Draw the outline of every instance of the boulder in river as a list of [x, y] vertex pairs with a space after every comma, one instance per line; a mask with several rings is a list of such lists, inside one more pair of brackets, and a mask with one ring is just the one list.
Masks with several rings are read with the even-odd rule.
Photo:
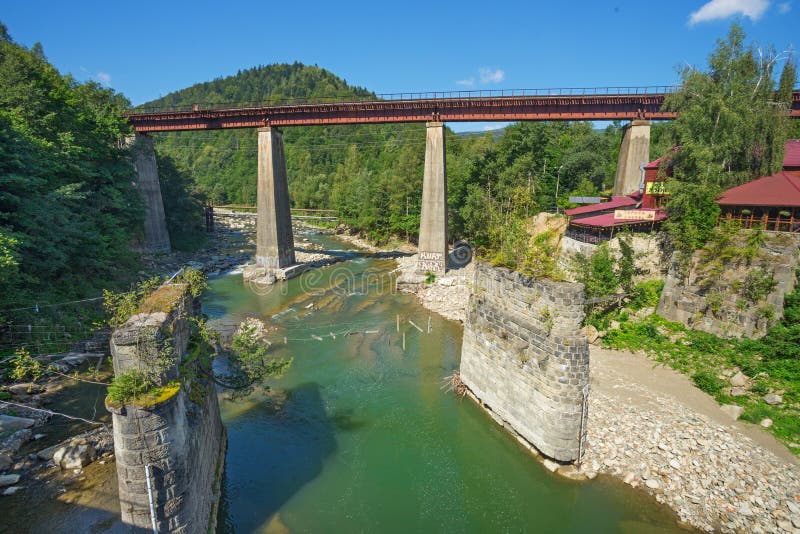
[[21, 383], [11, 385], [6, 388], [15, 395], [27, 395], [41, 393], [46, 389], [42, 386], [31, 382]]
[[0, 415], [0, 432], [13, 431], [30, 428], [37, 422], [33, 419], [4, 415]]
[[70, 441], [68, 445], [58, 448], [53, 455], [53, 462], [65, 470], [82, 468], [92, 462], [96, 457], [96, 450], [88, 441], [82, 438], [77, 438]]
[[21, 475], [17, 474], [11, 474], [7, 475], [0, 475], [0, 487], [4, 487], [11, 486], [19, 481]]
[[15, 431], [9, 436], [0, 441], [0, 450], [9, 454], [15, 454], [21, 447], [24, 443], [28, 442], [33, 432], [28, 428], [24, 428]]

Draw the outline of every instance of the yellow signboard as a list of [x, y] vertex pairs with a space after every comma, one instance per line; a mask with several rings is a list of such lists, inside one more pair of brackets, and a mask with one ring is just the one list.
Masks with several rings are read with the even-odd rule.
[[652, 195], [668, 195], [669, 192], [666, 186], [666, 182], [662, 181], [655, 182], [647, 182], [645, 189], [645, 194]]
[[614, 220], [631, 220], [654, 221], [655, 219], [656, 212], [651, 210], [615, 210], [614, 215]]

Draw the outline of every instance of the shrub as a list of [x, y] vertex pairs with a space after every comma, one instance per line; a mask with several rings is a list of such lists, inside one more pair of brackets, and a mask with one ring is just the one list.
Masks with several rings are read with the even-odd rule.
[[620, 253], [620, 257], [617, 262], [617, 267], [616, 274], [619, 285], [624, 291], [629, 292], [633, 290], [633, 277], [641, 272], [635, 267], [635, 255], [633, 247], [628, 236], [618, 239]]
[[714, 373], [708, 370], [701, 370], [692, 375], [692, 380], [696, 386], [705, 392], [713, 396], [720, 394], [723, 390], [725, 386], [725, 382], [717, 377]]
[[713, 316], [718, 316], [721, 310], [723, 301], [723, 296], [721, 292], [717, 290], [709, 292], [706, 296], [706, 301], [707, 307]]
[[662, 290], [664, 285], [664, 281], [660, 279], [642, 282], [636, 285], [633, 289], [633, 294], [629, 306], [631, 309], [636, 310], [649, 307], [654, 308], [658, 306]]
[[759, 307], [757, 311], [757, 315], [762, 318], [769, 322], [773, 320], [775, 316], [775, 309], [773, 305], [768, 303]]
[[35, 381], [40, 378], [44, 371], [42, 363], [32, 357], [25, 347], [21, 347], [16, 350], [15, 355], [10, 361], [12, 366], [10, 377], [14, 380], [28, 380]]
[[136, 288], [130, 291], [121, 293], [117, 293], [106, 290], [103, 290], [104, 306], [109, 316], [108, 323], [113, 327], [122, 325], [135, 313], [139, 305], [143, 299], [154, 291], [163, 283], [163, 279], [159, 276], [155, 276], [138, 284]]
[[748, 272], [742, 284], [742, 295], [748, 300], [753, 303], [757, 303], [766, 297], [777, 285], [777, 283], [772, 272], [761, 268], [757, 268]]
[[180, 283], [184, 283], [188, 285], [190, 294], [195, 298], [199, 296], [208, 286], [205, 274], [201, 271], [190, 266], [186, 266], [181, 274], [176, 278], [176, 282]]
[[131, 369], [114, 377], [107, 389], [109, 399], [115, 403], [122, 404], [126, 404], [136, 398], [144, 395], [150, 390], [153, 384], [148, 378], [145, 372], [135, 369]]
[[619, 282], [615, 268], [615, 260], [607, 244], [603, 242], [588, 259], [584, 254], [576, 254], [573, 264], [578, 280], [584, 284], [586, 297], [590, 299], [614, 294], [619, 286]]
[[745, 258], [749, 261], [751, 261], [757, 257], [765, 241], [765, 235], [763, 231], [760, 227], [756, 227], [748, 232], [745, 246], [743, 252]]

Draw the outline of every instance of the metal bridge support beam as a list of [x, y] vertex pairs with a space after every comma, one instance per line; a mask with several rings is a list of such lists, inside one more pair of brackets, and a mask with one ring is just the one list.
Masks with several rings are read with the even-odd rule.
[[613, 191], [613, 195], [626, 195], [639, 190], [642, 176], [640, 166], [649, 162], [651, 120], [634, 120], [624, 127], [622, 143], [620, 147], [616, 177]]
[[295, 264], [295, 257], [283, 139], [279, 129], [272, 127], [258, 128], [258, 155], [256, 264], [271, 270], [283, 269]]
[[447, 197], [445, 151], [445, 137], [444, 124], [440, 122], [427, 122], [426, 127], [426, 146], [421, 217], [419, 237], [419, 256], [416, 271], [442, 273], [446, 272], [448, 251], [447, 242]]
[[125, 142], [130, 149], [137, 176], [136, 183], [145, 207], [144, 242], [143, 251], [153, 253], [168, 253], [171, 249], [170, 240], [166, 224], [165, 211], [161, 192], [153, 141], [149, 135], [139, 133], [126, 138]]

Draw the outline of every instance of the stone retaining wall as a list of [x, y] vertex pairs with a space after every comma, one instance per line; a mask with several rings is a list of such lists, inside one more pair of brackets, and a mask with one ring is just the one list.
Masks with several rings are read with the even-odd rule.
[[586, 336], [580, 331], [583, 318], [583, 286], [579, 284], [532, 279], [507, 269], [478, 264], [465, 324], [461, 363], [461, 379], [485, 408], [505, 426], [522, 437], [545, 455], [562, 462], [569, 462], [578, 459], [584, 389], [589, 383], [589, 352]]
[[145, 467], [150, 464], [158, 532], [194, 533], [214, 530], [221, 475], [225, 451], [225, 431], [221, 421], [215, 388], [212, 383], [197, 376], [197, 369], [180, 366], [187, 353], [189, 330], [187, 320], [196, 310], [190, 295], [184, 293], [171, 311], [136, 314], [112, 334], [111, 349], [116, 374], [138, 367], [141, 353], [168, 345], [172, 346], [176, 360], [175, 365], [163, 373], [163, 381], [178, 378], [182, 385], [175, 395], [152, 406], [142, 408], [131, 405], [112, 408], [114, 439], [122, 520], [136, 531], [152, 530]]

